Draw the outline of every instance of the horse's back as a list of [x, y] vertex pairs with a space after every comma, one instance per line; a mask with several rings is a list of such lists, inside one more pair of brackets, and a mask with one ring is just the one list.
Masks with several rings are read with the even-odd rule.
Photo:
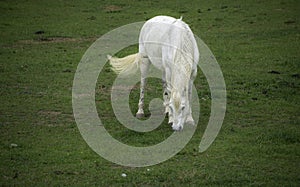
[[[182, 38], [181, 37], [183, 32], [187, 34], [192, 35], [192, 40], [194, 39], [192, 32], [187, 24], [180, 19], [176, 19], [172, 17], [166, 16], [156, 16], [145, 23], [142, 28], [140, 33], [139, 42], [139, 52], [143, 55], [148, 56], [153, 65], [160, 69], [164, 66], [162, 60], [163, 59], [168, 60], [166, 61], [171, 61], [176, 50], [181, 48], [181, 42]], [[194, 46], [195, 42], [196, 41], [192, 41], [192, 42]], [[194, 47], [197, 49], [197, 46]]]
[[139, 42], [143, 44], [160, 44], [160, 45], [164, 44], [168, 45], [172, 45], [172, 41], [174, 44], [174, 42], [179, 35], [180, 29], [184, 29], [183, 25], [185, 24], [184, 22], [179, 19], [176, 19], [172, 17], [166, 16], [156, 16], [145, 23], [142, 28], [140, 34]]

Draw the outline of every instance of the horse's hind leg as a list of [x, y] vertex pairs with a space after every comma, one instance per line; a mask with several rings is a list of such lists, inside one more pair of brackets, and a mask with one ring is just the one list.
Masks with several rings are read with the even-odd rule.
[[146, 83], [146, 79], [149, 67], [150, 61], [147, 57], [142, 57], [142, 61], [140, 65], [141, 77], [141, 78], [140, 95], [138, 107], [138, 112], [136, 113], [136, 117], [139, 118], [145, 117], [144, 116], [144, 109], [143, 111], [144, 103], [144, 94]]

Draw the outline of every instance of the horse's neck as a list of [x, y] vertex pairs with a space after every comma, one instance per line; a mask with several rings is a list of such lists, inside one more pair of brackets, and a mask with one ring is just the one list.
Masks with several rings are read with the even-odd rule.
[[188, 87], [193, 66], [194, 66], [194, 58], [195, 48], [193, 40], [193, 35], [187, 25], [182, 24], [182, 28], [178, 29], [177, 36], [178, 36], [178, 40], [176, 40], [174, 44], [175, 44], [176, 48], [175, 49], [172, 63], [170, 64], [171, 66], [172, 72], [171, 83], [174, 88], [175, 89], [181, 91], [179, 92], [184, 92], [184, 90], [188, 90]]
[[171, 83], [172, 88], [173, 92], [179, 92], [181, 94], [187, 95], [187, 93], [185, 93], [188, 89], [189, 81], [189, 77], [183, 71], [181, 68], [177, 67], [178, 68], [174, 68], [172, 72]]
[[194, 61], [194, 57], [193, 59], [194, 53], [194, 47], [192, 39], [190, 35], [191, 34], [188, 29], [184, 29], [186, 30], [181, 30], [180, 34], [180, 38], [177, 44], [178, 49], [177, 47], [175, 50], [173, 65], [174, 68], [175, 66], [175, 69], [179, 69], [180, 73], [184, 73], [186, 75], [184, 76], [190, 77]]

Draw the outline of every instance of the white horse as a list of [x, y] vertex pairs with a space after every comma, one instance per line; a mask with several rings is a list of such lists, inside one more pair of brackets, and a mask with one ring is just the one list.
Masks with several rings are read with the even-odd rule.
[[169, 122], [172, 126], [173, 130], [182, 130], [184, 123], [194, 124], [194, 121], [192, 117], [192, 112], [190, 104], [192, 95], [192, 85], [197, 73], [197, 65], [199, 58], [199, 53], [196, 41], [192, 32], [188, 25], [180, 19], [176, 19], [168, 16], [157, 16], [147, 21], [143, 26], [140, 32], [139, 41], [139, 52], [135, 54], [122, 58], [108, 57], [113, 70], [117, 73], [124, 73], [128, 74], [134, 72], [139, 65], [141, 73], [141, 80], [140, 97], [136, 117], [140, 118], [144, 116], [144, 90], [146, 83], [146, 78], [150, 63], [162, 71], [162, 78], [164, 91], [163, 96], [164, 100], [165, 112], [169, 117]]

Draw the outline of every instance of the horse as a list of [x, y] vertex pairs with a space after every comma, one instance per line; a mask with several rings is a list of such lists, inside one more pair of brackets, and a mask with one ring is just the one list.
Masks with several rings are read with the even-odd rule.
[[140, 95], [136, 117], [141, 119], [144, 115], [144, 92], [146, 84], [146, 78], [150, 63], [162, 71], [163, 95], [165, 113], [169, 118], [168, 122], [174, 131], [182, 130], [185, 123], [194, 125], [194, 120], [192, 116], [191, 102], [192, 94], [192, 89], [193, 83], [197, 74], [197, 66], [199, 59], [199, 53], [197, 44], [193, 33], [190, 28], [182, 19], [182, 17], [178, 19], [167, 16], [156, 16], [145, 22], [141, 29], [139, 36], [139, 48], [138, 53], [121, 58], [113, 57], [108, 55], [108, 59], [112, 69], [115, 73], [128, 75], [137, 71], [139, 67], [141, 74]]

